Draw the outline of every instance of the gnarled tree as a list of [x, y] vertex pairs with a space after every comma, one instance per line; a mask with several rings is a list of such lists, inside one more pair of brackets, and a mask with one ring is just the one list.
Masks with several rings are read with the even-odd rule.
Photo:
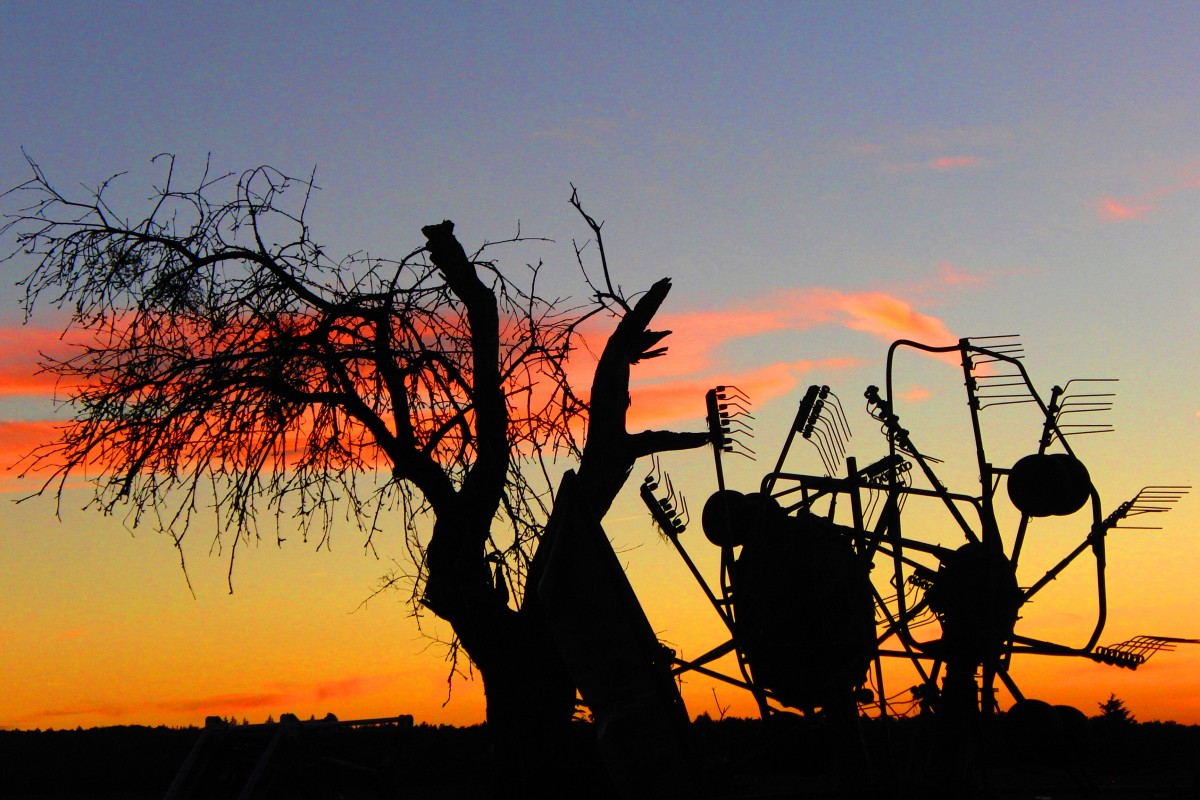
[[[578, 488], [597, 518], [607, 510], [638, 456], [705, 443], [706, 435], [625, 431], [630, 365], [661, 354], [662, 333], [647, 329], [670, 286], [662, 279], [631, 304], [614, 288], [600, 247], [603, 279], [586, 282], [591, 296], [578, 306], [538, 295], [536, 265], [519, 281], [486, 258], [490, 245], [468, 256], [449, 221], [423, 228], [426, 244], [398, 260], [353, 256], [333, 261], [313, 239], [305, 215], [313, 185], [266, 167], [199, 180], [193, 188], [178, 188], [172, 158], [164, 157], [165, 178], [148, 208], [129, 218], [108, 205], [109, 182], [80, 200], [61, 194], [32, 160], [33, 179], [5, 194], [16, 206], [1, 231], [17, 245], [5, 260], [34, 263], [23, 283], [27, 315], [47, 303], [64, 311], [73, 354], [45, 359], [44, 368], [66, 380], [74, 419], [27, 459], [26, 468], [47, 476], [39, 493], [62, 493], [69, 478], [85, 475], [93, 482], [93, 505], [108, 513], [126, 507], [135, 523], [156, 526], [182, 548], [206, 508], [217, 509], [216, 542], [228, 552], [231, 577], [238, 545], [258, 537], [265, 526], [324, 540], [347, 509], [371, 547], [385, 512], [399, 508], [416, 570], [414, 599], [448, 622], [484, 681], [489, 721], [508, 742], [546, 741], [574, 712], [575, 688], [545, 631], [524, 580], [541, 532], [554, 510], [549, 456], [578, 458]], [[566, 367], [583, 321], [596, 314], [614, 319], [586, 397], [571, 384]], [[582, 214], [598, 240], [600, 225]]]

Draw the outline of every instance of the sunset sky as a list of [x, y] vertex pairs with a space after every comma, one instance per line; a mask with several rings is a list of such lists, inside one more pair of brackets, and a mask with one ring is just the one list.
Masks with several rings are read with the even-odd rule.
[[[0, 6], [0, 190], [29, 179], [23, 149], [63, 188], [93, 187], [116, 172], [132, 212], [163, 174], [150, 158], [172, 152], [182, 175], [197, 176], [209, 153], [218, 172], [266, 164], [318, 180], [309, 218], [326, 251], [400, 257], [422, 244], [421, 226], [450, 218], [467, 248], [516, 232], [554, 239], [537, 250], [554, 293], [585, 295], [570, 244], [589, 232], [567, 201], [572, 182], [603, 227], [614, 276], [631, 293], [666, 275], [675, 281], [657, 326], [672, 329], [670, 356], [636, 368], [632, 413], [637, 425], [700, 430], [707, 387], [733, 383], [752, 396], [758, 461], [735, 463], [730, 483], [750, 491], [773, 463], [806, 386], [828, 383], [843, 401], [854, 435], [848, 450], [865, 464], [886, 452], [876, 424], [862, 410], [865, 387], [881, 383], [888, 343], [902, 337], [945, 346], [964, 336], [1020, 334], [1026, 366], [1043, 394], [1072, 378], [1118, 378], [1111, 433], [1073, 440], [1109, 512], [1147, 484], [1200, 485], [1200, 5], [1177, 3], [400, 3], [57, 3]], [[483, 720], [481, 681], [467, 673], [447, 685], [446, 628], [427, 616], [418, 624], [398, 593], [367, 600], [379, 576], [407, 557], [399, 530], [367, 554], [356, 530], [336, 530], [328, 553], [295, 537], [241, 550], [229, 595], [227, 554], [209, 553], [210, 530], [189, 538], [190, 594], [170, 539], [82, 509], [85, 490], [13, 504], [39, 483], [0, 471], [0, 728], [201, 723], [209, 713], [258, 721], [287, 712], [356, 719], [408, 713], [425, 722], [471, 723]], [[1200, 638], [1200, 491], [1193, 491], [1149, 530], [1110, 534], [1108, 645], [1141, 634]], [[1027, 695], [1095, 711], [1114, 692], [1138, 718], [1200, 723], [1200, 644], [1156, 656], [1135, 673], [1079, 660], [1019, 660], [1012, 673]], [[658, 537], [635, 495], [643, 464], [604, 523], [661, 639], [691, 657], [720, 642], [720, 624], [673, 550]], [[6, 467], [51, 434], [53, 384], [35, 374], [36, 348], [55, 346], [58, 317], [44, 312], [24, 326], [15, 283], [33, 264], [16, 257], [0, 281], [0, 454]], [[976, 491], [959, 371], [942, 361], [904, 354], [897, 363], [897, 406], [921, 449], [943, 458], [950, 488]], [[1087, 639], [1095, 613], [1094, 578], [1081, 562], [1023, 611], [1028, 629], [1075, 646]], [[988, 415], [989, 457], [1003, 467], [1036, 449], [1040, 426], [1027, 412]], [[1032, 529], [1021, 582], [1028, 585], [1083, 537], [1083, 518]], [[662, 462], [696, 513], [716, 484], [709, 452], [672, 454]], [[690, 713], [752, 713], [748, 696], [690, 677], [683, 690]], [[696, 523], [685, 536], [707, 570], [716, 562]], [[929, 539], [956, 542], [947, 519], [929, 516]], [[821, 471], [813, 448], [796, 447], [794, 469]]]

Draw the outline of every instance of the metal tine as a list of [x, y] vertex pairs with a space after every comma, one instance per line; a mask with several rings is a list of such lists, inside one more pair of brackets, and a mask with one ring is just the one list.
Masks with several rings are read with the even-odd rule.
[[[1012, 344], [1018, 344], [1018, 342], [1014, 341], [1019, 339], [1020, 334], [1015, 333], [1013, 334], [1006, 334], [983, 336], [973, 336], [968, 338], [972, 343], [980, 341], [1001, 340], [1013, 340]], [[996, 349], [996, 348], [988, 345], [988, 349]]]
[[735, 440], [729, 440], [722, 448], [722, 452], [738, 455], [754, 460], [756, 456], [756, 451], [739, 441]]
[[682, 533], [686, 528], [688, 523], [686, 501], [682, 495], [678, 495], [668, 474], [663, 472], [663, 482], [666, 488], [666, 496], [664, 500], [660, 500], [660, 505], [662, 505], [666, 516], [671, 521], [672, 527], [676, 533]]
[[863, 513], [864, 525], [870, 527], [873, 523], [875, 518], [875, 514], [879, 501], [883, 494], [882, 492], [876, 489], [867, 489], [867, 502]]
[[803, 404], [798, 422], [801, 427], [801, 435], [816, 447], [828, 474], [832, 475], [837, 471], [838, 465], [846, 456], [846, 440], [852, 435], [839, 399], [827, 386], [821, 386], [815, 394], [809, 389], [812, 402], [805, 414]]
[[662, 471], [660, 457], [656, 454], [651, 455], [651, 471], [644, 479], [643, 484], [651, 491], [656, 491], [664, 484], [665, 473]]
[[643, 480], [643, 486], [651, 492], [658, 490], [659, 483], [656, 477], [657, 465], [657, 456], [652, 456], [652, 469], [651, 473], [647, 474]]
[[836, 421], [844, 432], [846, 441], [853, 437], [844, 409], [837, 395], [831, 391], [827, 387], [822, 387], [833, 400], [833, 407], [836, 412]]
[[[1033, 402], [1034, 398], [1031, 389], [1020, 374], [1013, 374], [1005, 373], [994, 375], [981, 375], [976, 377], [976, 398], [980, 410], [990, 406]], [[1017, 388], [1025, 390], [1015, 393], [1010, 392], [1006, 393], [999, 390]], [[1008, 380], [1016, 377], [1021, 380]]]
[[[722, 430], [729, 432], [745, 433], [753, 438], [753, 428], [748, 423], [741, 419], [735, 418], [730, 418], [722, 415], [720, 419]], [[738, 425], [738, 430], [734, 431], [733, 426]]]
[[[979, 410], [998, 406], [1029, 403], [1034, 402], [1034, 398], [1030, 395], [1026, 394], [1003, 394], [999, 395], [985, 395], [977, 396]], [[986, 400], [992, 400], [997, 402], [982, 402]]]
[[663, 478], [665, 485], [665, 497], [659, 500], [660, 505], [668, 515], [674, 516], [676, 500], [675, 491], [668, 475], [664, 473]]
[[726, 400], [739, 400], [748, 404], [751, 400], [749, 396], [734, 385], [719, 385], [714, 388], [719, 399]]
[[1057, 426], [1063, 436], [1082, 435], [1111, 432], [1115, 430], [1114, 426], [1110, 424], [1097, 423], [1090, 425], [1059, 425]]
[[1183, 638], [1140, 635], [1121, 643], [1096, 648], [1091, 657], [1095, 660], [1134, 670], [1157, 652], [1173, 652], [1178, 644], [1200, 644], [1200, 640]]
[[1071, 384], [1099, 383], [1116, 383], [1118, 379], [1072, 379], [1063, 386], [1057, 412], [1054, 419], [1063, 436], [1109, 432], [1115, 429], [1111, 423], [1090, 422], [1071, 424], [1059, 424], [1061, 419], [1068, 414], [1088, 414], [1109, 411], [1113, 408], [1114, 402], [1115, 393], [1092, 393], [1070, 394]]
[[[999, 356], [1004, 356], [1008, 359], [1022, 359], [1024, 354], [1024, 348], [1019, 339], [1019, 334], [1007, 334], [1002, 335], [979, 337], [970, 337], [969, 341], [975, 346], [986, 350]], [[999, 357], [989, 357], [983, 354], [974, 354], [971, 359], [972, 370], [982, 365], [1007, 360]]]
[[1191, 487], [1181, 486], [1149, 486], [1143, 488], [1133, 499], [1130, 509], [1130, 513], [1149, 513], [1169, 511], [1188, 491]]
[[832, 442], [839, 461], [845, 457], [847, 448], [847, 442], [838, 426], [836, 420], [831, 420], [828, 415], [818, 420], [819, 422], [823, 423], [826, 434]]
[[978, 354], [971, 359], [972, 365], [972, 370], [980, 366], [993, 363], [1007, 362], [1013, 360], [1019, 360], [1024, 358], [1024, 350], [1020, 347], [1015, 347], [1011, 349], [993, 349], [989, 352], [995, 353], [998, 356], [1006, 356], [1006, 358], [996, 357], [980, 357]]
[[982, 348], [989, 352], [1004, 355], [1010, 354], [1016, 352], [1024, 352], [1024, 347], [1018, 340], [1013, 342], [1003, 343], [995, 345], [988, 345]]
[[1119, 524], [1121, 520], [1128, 517], [1169, 512], [1180, 499], [1191, 490], [1191, 486], [1148, 486], [1142, 488], [1132, 499], [1120, 505], [1105, 521], [1112, 528], [1143, 530], [1159, 530], [1159, 526], [1139, 526]]
[[718, 452], [734, 454], [752, 459], [756, 456], [754, 450], [744, 443], [740, 437], [754, 438], [753, 428], [748, 421], [755, 419], [746, 406], [750, 401], [748, 395], [733, 385], [725, 385], [712, 388], [705, 397], [708, 410], [708, 425]]
[[[736, 400], [723, 400], [716, 408], [725, 415], [730, 408], [734, 410], [726, 415], [731, 417], [738, 416], [745, 416], [754, 419], [754, 417], [745, 406]], [[719, 394], [717, 400], [722, 400]]]
[[[718, 411], [723, 418], [747, 418], [752, 420], [756, 418], [746, 409], [735, 403], [722, 403], [718, 405]], [[732, 411], [728, 410], [731, 408], [735, 409]]]
[[[664, 534], [677, 535], [685, 531], [690, 521], [685, 499], [676, 492], [668, 474], [662, 471], [658, 457], [652, 457], [652, 471], [643, 481], [640, 493], [655, 522]], [[661, 488], [665, 491], [665, 497], [658, 497], [654, 492]]]
[[685, 496], [679, 494], [678, 499], [678, 508], [673, 520], [676, 533], [683, 533], [690, 523], [690, 517]]
[[[826, 429], [819, 427], [814, 423], [806, 428], [805, 438], [814, 444], [828, 473], [832, 475], [836, 471], [840, 458], [840, 453], [833, 435]], [[823, 421], [818, 418], [818, 422]]]

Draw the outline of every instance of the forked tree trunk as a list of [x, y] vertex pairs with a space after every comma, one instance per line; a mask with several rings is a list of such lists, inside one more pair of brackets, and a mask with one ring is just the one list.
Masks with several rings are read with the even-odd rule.
[[[482, 280], [453, 233], [453, 222], [424, 227], [431, 260], [443, 274], [451, 290], [463, 302], [469, 326], [477, 459], [457, 491], [451, 490], [442, 476], [431, 476], [423, 490], [433, 508], [436, 521], [426, 554], [426, 606], [452, 625], [462, 645], [483, 678], [487, 702], [487, 717], [496, 753], [497, 795], [517, 797], [551, 796], [563, 792], [559, 774], [574, 708], [576, 685], [538, 608], [538, 570], [532, 567], [520, 612], [509, 608], [506, 595], [495, 587], [484, 557], [490, 527], [502, 498], [511, 457], [506, 402], [499, 370], [499, 317], [494, 293]], [[587, 439], [573, 493], [586, 513], [584, 524], [598, 526], [639, 457], [660, 451], [702, 446], [708, 435], [649, 431], [631, 435], [626, 428], [631, 364], [663, 354], [659, 342], [668, 334], [647, 328], [670, 289], [669, 280], [659, 280], [626, 311], [606, 343], [593, 378]], [[564, 511], [555, 507], [552, 519]]]
[[471, 547], [470, 540], [481, 541], [487, 537], [451, 535], [446, 527], [455, 524], [454, 514], [439, 515], [427, 556], [428, 576], [425, 605], [450, 624], [483, 682], [486, 702], [486, 719], [494, 753], [494, 797], [537, 797], [569, 777], [562, 773], [568, 761], [566, 749], [575, 708], [576, 687], [541, 618], [533, 587], [527, 587], [525, 604], [519, 612], [508, 605], [505, 595], [493, 586], [481, 546]]

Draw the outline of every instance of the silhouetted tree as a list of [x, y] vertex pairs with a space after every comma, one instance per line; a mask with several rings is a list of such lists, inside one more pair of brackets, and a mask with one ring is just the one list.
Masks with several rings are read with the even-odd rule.
[[1110, 693], [1110, 699], [1097, 704], [1100, 710], [1099, 718], [1103, 720], [1106, 724], [1117, 725], [1131, 724], [1136, 720], [1122, 700], [1116, 697], [1114, 693]]
[[[305, 215], [314, 185], [266, 167], [215, 177], [206, 172], [193, 188], [179, 188], [170, 156], [161, 156], [166, 175], [147, 208], [130, 216], [110, 206], [111, 180], [81, 199], [62, 194], [31, 159], [33, 178], [6, 196], [27, 199], [2, 228], [18, 245], [8, 257], [34, 260], [23, 282], [26, 314], [46, 302], [67, 313], [67, 335], [77, 348], [68, 358], [44, 357], [44, 367], [68, 386], [73, 420], [27, 459], [26, 470], [49, 470], [39, 492], [61, 495], [69, 479], [86, 476], [95, 488], [91, 505], [108, 514], [126, 507], [134, 525], [150, 525], [170, 536], [180, 550], [204, 509], [216, 509], [215, 546], [228, 552], [231, 591], [237, 548], [271, 526], [280, 542], [291, 529], [324, 545], [336, 520], [348, 516], [373, 548], [385, 511], [399, 510], [416, 573], [393, 575], [389, 581], [412, 579], [414, 602], [446, 620], [485, 683], [488, 720], [504, 742], [551, 741], [574, 712], [575, 687], [547, 637], [526, 579], [536, 543], [553, 510], [553, 478], [548, 460], [566, 455], [578, 459], [578, 488], [598, 520], [608, 508], [638, 456], [705, 443], [706, 435], [625, 431], [630, 365], [666, 350], [648, 326], [671, 286], [662, 279], [632, 303], [611, 282], [597, 223], [571, 198], [596, 238], [603, 279], [583, 279], [591, 295], [580, 306], [542, 297], [536, 289], [540, 263], [517, 278], [483, 256], [488, 244], [468, 256], [449, 221], [423, 227], [424, 244], [397, 260], [357, 254], [333, 261], [313, 238]], [[568, 380], [567, 361], [583, 321], [601, 313], [618, 320], [603, 348], [587, 399]]]

